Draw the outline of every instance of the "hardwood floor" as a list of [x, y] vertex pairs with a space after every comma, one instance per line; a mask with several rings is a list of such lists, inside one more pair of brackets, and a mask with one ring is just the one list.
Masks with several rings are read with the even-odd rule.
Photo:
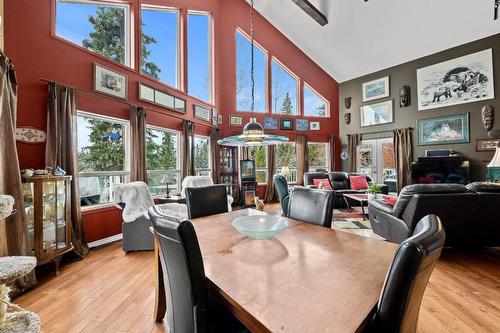
[[[154, 263], [153, 252], [136, 252], [125, 255], [121, 248], [121, 242], [116, 242], [90, 251], [89, 255], [83, 260], [62, 266], [60, 276], [46, 275], [39, 278], [39, 284], [37, 288], [17, 298], [14, 302], [39, 314], [42, 319], [42, 332], [163, 332], [163, 324], [155, 324], [152, 318], [154, 287]], [[420, 313], [418, 332], [500, 332], [500, 247], [471, 252], [445, 249], [432, 275], [424, 297]], [[360, 233], [366, 236], [376, 236], [365, 230], [349, 230], [349, 232]], [[272, 205], [267, 210], [278, 211], [279, 207]]]

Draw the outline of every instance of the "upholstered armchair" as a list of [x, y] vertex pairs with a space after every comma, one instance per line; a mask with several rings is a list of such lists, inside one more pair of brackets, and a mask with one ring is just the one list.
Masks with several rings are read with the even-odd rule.
[[[188, 176], [183, 179], [183, 180], [181, 184], [181, 196], [182, 198], [186, 198], [186, 188], [204, 187], [214, 185], [214, 183], [211, 177], [207, 176]], [[232, 204], [234, 200], [232, 196], [228, 194], [227, 196], [228, 210], [230, 213], [232, 210]]]
[[279, 174], [275, 174], [273, 177], [273, 181], [275, 185], [276, 192], [277, 192], [284, 216], [288, 216], [289, 191], [288, 184], [286, 179], [283, 175]]

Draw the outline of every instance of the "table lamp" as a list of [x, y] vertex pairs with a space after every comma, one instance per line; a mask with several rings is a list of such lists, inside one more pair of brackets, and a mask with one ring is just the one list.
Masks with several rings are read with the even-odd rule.
[[495, 153], [492, 160], [491, 161], [488, 165], [487, 168], [487, 180], [495, 182], [500, 182], [500, 142], [498, 142], [496, 148]]
[[283, 166], [281, 169], [281, 174], [286, 177], [290, 174], [290, 170], [288, 166]]

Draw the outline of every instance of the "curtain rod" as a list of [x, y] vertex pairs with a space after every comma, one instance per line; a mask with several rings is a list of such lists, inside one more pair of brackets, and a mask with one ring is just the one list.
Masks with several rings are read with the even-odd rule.
[[[91, 91], [71, 86], [67, 84], [44, 78], [40, 78], [40, 80], [49, 83], [53, 83], [68, 87], [76, 90], [76, 91], [84, 93], [92, 96], [101, 97], [107, 99], [124, 104], [131, 106], [138, 106], [129, 102], [121, 99], [110, 96], [108, 96]], [[177, 119], [184, 120], [184, 118], [180, 116], [173, 114], [166, 114], [165, 112], [146, 108], [147, 112], [153, 112], [172, 117]], [[211, 128], [213, 126], [194, 119], [193, 118], [192, 122], [196, 124]]]
[[[396, 130], [399, 130], [397, 129], [388, 129], [390, 130], [385, 130], [375, 131], [363, 133], [355, 133], [345, 134], [348, 135], [356, 135], [354, 134], [365, 135], [377, 134], [384, 133], [392, 133]], [[406, 127], [411, 131], [415, 128], [411, 127]]]

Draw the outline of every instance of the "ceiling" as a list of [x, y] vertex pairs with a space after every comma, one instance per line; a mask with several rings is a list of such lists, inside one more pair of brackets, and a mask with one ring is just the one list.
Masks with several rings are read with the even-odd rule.
[[[366, 3], [362, 0], [309, 0], [330, 20], [326, 26], [322, 27], [290, 0], [255, 0], [255, 8], [279, 30], [337, 81], [342, 82], [409, 61], [488, 36], [500, 33], [500, 19], [493, 21], [493, 0], [370, 0]], [[256, 39], [258, 40], [258, 27], [256, 27]]]

